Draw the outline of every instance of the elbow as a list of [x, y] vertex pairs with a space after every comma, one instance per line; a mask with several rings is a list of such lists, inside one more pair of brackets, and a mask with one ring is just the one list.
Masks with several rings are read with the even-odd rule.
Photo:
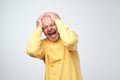
[[70, 47], [73, 46], [78, 43], [78, 36], [74, 31], [72, 35], [71, 33], [71, 35], [67, 42], [66, 46]]
[[36, 57], [35, 52], [35, 51], [27, 49], [26, 52], [29, 56], [34, 57]]
[[74, 38], [68, 40], [70, 41], [67, 41], [65, 45], [68, 47], [71, 47], [78, 43], [78, 37], [74, 37]]

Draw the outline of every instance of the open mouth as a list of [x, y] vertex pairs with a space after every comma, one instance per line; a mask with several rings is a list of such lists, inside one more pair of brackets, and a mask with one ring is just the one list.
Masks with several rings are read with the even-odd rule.
[[51, 41], [55, 41], [59, 39], [59, 36], [57, 31], [55, 30], [51, 30], [51, 31], [47, 33], [48, 40], [49, 38]]
[[49, 37], [50, 36], [57, 33], [56, 32], [55, 30], [51, 30], [53, 31], [48, 32]]

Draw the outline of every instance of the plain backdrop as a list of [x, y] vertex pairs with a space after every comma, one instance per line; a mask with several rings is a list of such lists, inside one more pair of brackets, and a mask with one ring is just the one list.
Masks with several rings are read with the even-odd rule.
[[81, 71], [83, 78], [83, 80], [120, 80], [120, 0], [0, 0], [0, 80], [44, 80], [45, 72], [45, 66], [43, 61], [38, 59], [33, 58], [27, 55], [26, 52], [26, 48], [30, 37], [36, 26], [36, 21], [39, 16], [43, 13], [47, 11], [52, 11], [58, 13], [63, 21], [69, 26], [71, 30], [75, 31], [79, 36], [78, 51], [79, 51]]

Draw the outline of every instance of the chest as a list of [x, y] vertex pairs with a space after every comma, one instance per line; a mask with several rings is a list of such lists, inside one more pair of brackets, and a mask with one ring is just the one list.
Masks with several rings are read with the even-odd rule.
[[59, 44], [49, 44], [45, 47], [44, 51], [46, 56], [46, 60], [47, 60], [51, 63], [61, 62], [63, 59], [65, 55], [66, 47], [61, 43], [57, 43]]

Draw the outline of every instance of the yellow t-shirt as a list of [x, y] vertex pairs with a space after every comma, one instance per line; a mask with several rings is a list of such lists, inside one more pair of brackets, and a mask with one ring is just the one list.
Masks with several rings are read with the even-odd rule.
[[42, 31], [41, 27], [38, 27], [33, 33], [28, 44], [27, 51], [27, 52], [30, 56], [44, 60], [46, 68], [44, 69], [46, 69], [46, 73], [45, 78], [47, 80], [82, 80], [80, 66], [80, 64], [77, 48], [78, 37], [74, 32], [70, 31], [70, 30], [66, 24], [61, 20], [58, 20], [54, 23], [56, 23], [58, 31], [60, 35], [60, 39], [58, 41], [54, 42], [51, 41], [46, 38], [44, 39], [42, 39]]

